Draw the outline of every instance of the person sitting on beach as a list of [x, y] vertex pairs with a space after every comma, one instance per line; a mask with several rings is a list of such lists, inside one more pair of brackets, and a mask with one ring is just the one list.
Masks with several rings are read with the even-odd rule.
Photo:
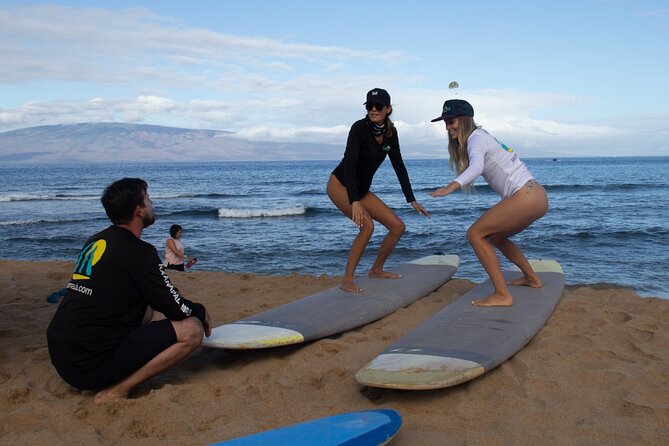
[[374, 219], [384, 225], [389, 231], [382, 242], [377, 257], [368, 274], [371, 278], [398, 278], [398, 275], [384, 270], [385, 262], [405, 231], [405, 224], [379, 197], [370, 191], [371, 183], [376, 172], [388, 155], [407, 201], [419, 214], [429, 217], [429, 213], [415, 200], [407, 171], [402, 159], [397, 131], [389, 117], [393, 113], [389, 94], [385, 89], [375, 88], [367, 93], [366, 107], [367, 111], [366, 117], [354, 123], [350, 130], [343, 159], [331, 174], [327, 186], [327, 193], [334, 205], [360, 229], [352, 244], [340, 288], [349, 292], [362, 292], [361, 288], [354, 283], [354, 273], [358, 263], [374, 231]]
[[[179, 224], [173, 224], [170, 228], [170, 237], [166, 238], [165, 251], [165, 268], [181, 271], [185, 271], [185, 268], [189, 268], [197, 262], [197, 258], [190, 258], [185, 254], [183, 242], [181, 240], [183, 229]], [[184, 260], [186, 260], [187, 264], [184, 264]]]
[[491, 243], [522, 271], [524, 277], [514, 281], [510, 285], [524, 285], [538, 288], [543, 284], [518, 246], [509, 239], [546, 214], [548, 210], [548, 199], [545, 190], [534, 178], [530, 171], [511, 149], [501, 143], [475, 123], [473, 107], [466, 101], [458, 99], [444, 101], [441, 115], [431, 122], [444, 120], [449, 139], [448, 148], [451, 166], [458, 176], [449, 184], [430, 193], [432, 197], [445, 196], [463, 187], [466, 191], [478, 176], [482, 175], [492, 189], [501, 196], [502, 200], [482, 215], [468, 230], [467, 239], [491, 280], [494, 290], [493, 295], [471, 302], [476, 306], [512, 306], [513, 299], [506, 285], [497, 256]]
[[[98, 390], [94, 400], [98, 404], [114, 399], [125, 398], [136, 385], [170, 368], [188, 356], [200, 346], [204, 335], [211, 335], [211, 324], [208, 312], [203, 305], [187, 300], [171, 282], [165, 271], [155, 247], [141, 239], [142, 230], [154, 223], [153, 204], [148, 195], [146, 182], [137, 178], [125, 178], [111, 184], [105, 189], [101, 202], [113, 225], [93, 236], [87, 240], [77, 260], [66, 292], [47, 329], [48, 347], [52, 363], [62, 378], [71, 385], [82, 390]], [[151, 321], [154, 309], [164, 314], [166, 319]]]

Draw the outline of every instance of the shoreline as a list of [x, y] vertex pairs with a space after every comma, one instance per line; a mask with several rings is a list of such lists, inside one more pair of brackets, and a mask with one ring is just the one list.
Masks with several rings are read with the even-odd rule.
[[[565, 284], [565, 291], [570, 291], [578, 288], [585, 287], [595, 290], [627, 290], [641, 298], [656, 298], [669, 301], [669, 290], [665, 291], [666, 296], [649, 292], [637, 290], [634, 286], [611, 282], [569, 283], [568, 280]], [[310, 277], [327, 277], [339, 280], [341, 277], [340, 275], [325, 273], [319, 274], [307, 273], [287, 272], [283, 274], [269, 274], [241, 271], [227, 271], [212, 269], [205, 269], [206, 265], [199, 265], [192, 270], [186, 272], [187, 274], [200, 273], [208, 273], [228, 275], [249, 275], [261, 277], [275, 278], [301, 276]], [[73, 269], [74, 262], [66, 259], [44, 260], [43, 261], [0, 257], [0, 266], [7, 264], [13, 264], [17, 262], [21, 262], [30, 264], [51, 263], [58, 265], [69, 265]], [[459, 276], [457, 271], [452, 280], [465, 280], [477, 284], [482, 282]], [[66, 277], [61, 289], [65, 287], [70, 277]], [[482, 270], [482, 275], [487, 279], [486, 272]], [[361, 268], [360, 274], [365, 273]]]
[[[457, 277], [419, 301], [373, 323], [342, 334], [309, 343], [275, 349], [235, 352], [203, 348], [172, 370], [138, 386], [128, 399], [100, 407], [92, 405], [92, 393], [79, 391], [64, 383], [51, 366], [44, 333], [56, 306], [45, 301], [46, 296], [66, 285], [74, 263], [66, 260], [41, 262], [0, 259], [1, 306], [4, 317], [0, 325], [0, 444], [107, 444], [156, 445], [168, 442], [175, 445], [206, 444], [332, 414], [358, 410], [388, 407], [400, 411], [404, 425], [390, 444], [400, 446], [429, 444], [661, 444], [669, 433], [669, 375], [665, 370], [669, 357], [669, 300], [658, 297], [641, 297], [628, 288], [611, 284], [567, 285], [560, 304], [539, 334], [521, 351], [494, 370], [463, 385], [440, 390], [415, 392], [369, 388], [358, 385], [352, 375], [383, 349], [474, 286], [474, 282]], [[169, 272], [174, 282], [187, 298], [206, 304], [215, 325], [230, 322], [337, 285], [339, 277], [292, 274], [280, 276], [205, 271]]]

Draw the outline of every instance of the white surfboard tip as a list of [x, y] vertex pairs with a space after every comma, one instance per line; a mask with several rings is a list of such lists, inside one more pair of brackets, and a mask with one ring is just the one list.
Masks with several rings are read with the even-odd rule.
[[425, 265], [443, 265], [452, 266], [457, 268], [460, 264], [460, 260], [459, 256], [455, 255], [434, 254], [432, 255], [417, 259], [410, 262], [410, 264]]
[[268, 348], [299, 343], [304, 342], [304, 336], [299, 332], [285, 328], [255, 324], [249, 323], [226, 324], [214, 328], [210, 337], [205, 337], [201, 345], [214, 348], [243, 349], [257, 349]]
[[[548, 259], [528, 259], [528, 260], [534, 271], [538, 273], [547, 272], [555, 272], [559, 273], [564, 274], [563, 270], [561, 266], [556, 260]], [[513, 264], [508, 270], [517, 271], [521, 271]]]
[[423, 354], [387, 353], [380, 355], [358, 371], [355, 376], [356, 380], [361, 384], [374, 387], [414, 390], [421, 390], [441, 388], [456, 385], [470, 380], [485, 373], [484, 366], [473, 361], [456, 358]]

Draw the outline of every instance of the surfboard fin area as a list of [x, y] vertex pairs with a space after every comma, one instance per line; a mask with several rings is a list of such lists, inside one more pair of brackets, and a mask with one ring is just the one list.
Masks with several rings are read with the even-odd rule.
[[[564, 288], [564, 273], [559, 263], [553, 260], [531, 260], [530, 263], [543, 282], [543, 287], [511, 286], [511, 292], [515, 301], [512, 307], [475, 307], [470, 304], [472, 300], [491, 294], [493, 290], [490, 280], [478, 285], [400, 339], [356, 373], [355, 378], [361, 384], [374, 387], [420, 390], [448, 387], [471, 380], [491, 370], [518, 352], [537, 334], [549, 318], [560, 299]], [[520, 273], [516, 270], [504, 271], [505, 279], [510, 280], [518, 278]]]
[[204, 339], [202, 345], [208, 347], [234, 349], [252, 349], [276, 347], [314, 340], [340, 333], [372, 322], [388, 315], [396, 310], [407, 306], [436, 290], [450, 279], [460, 265], [459, 256], [438, 254], [425, 257], [398, 266], [389, 270], [401, 275], [401, 278], [361, 278], [355, 281], [365, 290], [361, 293], [348, 293], [336, 287], [322, 291], [237, 321], [214, 328], [211, 336]]

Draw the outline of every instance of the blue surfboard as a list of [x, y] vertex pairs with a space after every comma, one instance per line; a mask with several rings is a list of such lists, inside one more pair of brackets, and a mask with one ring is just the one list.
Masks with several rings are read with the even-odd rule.
[[401, 415], [393, 409], [380, 409], [353, 412], [336, 415], [304, 422], [297, 424], [212, 444], [211, 446], [258, 446], [262, 445], [283, 446], [374, 446], [383, 445], [390, 441], [400, 428], [402, 423]]

